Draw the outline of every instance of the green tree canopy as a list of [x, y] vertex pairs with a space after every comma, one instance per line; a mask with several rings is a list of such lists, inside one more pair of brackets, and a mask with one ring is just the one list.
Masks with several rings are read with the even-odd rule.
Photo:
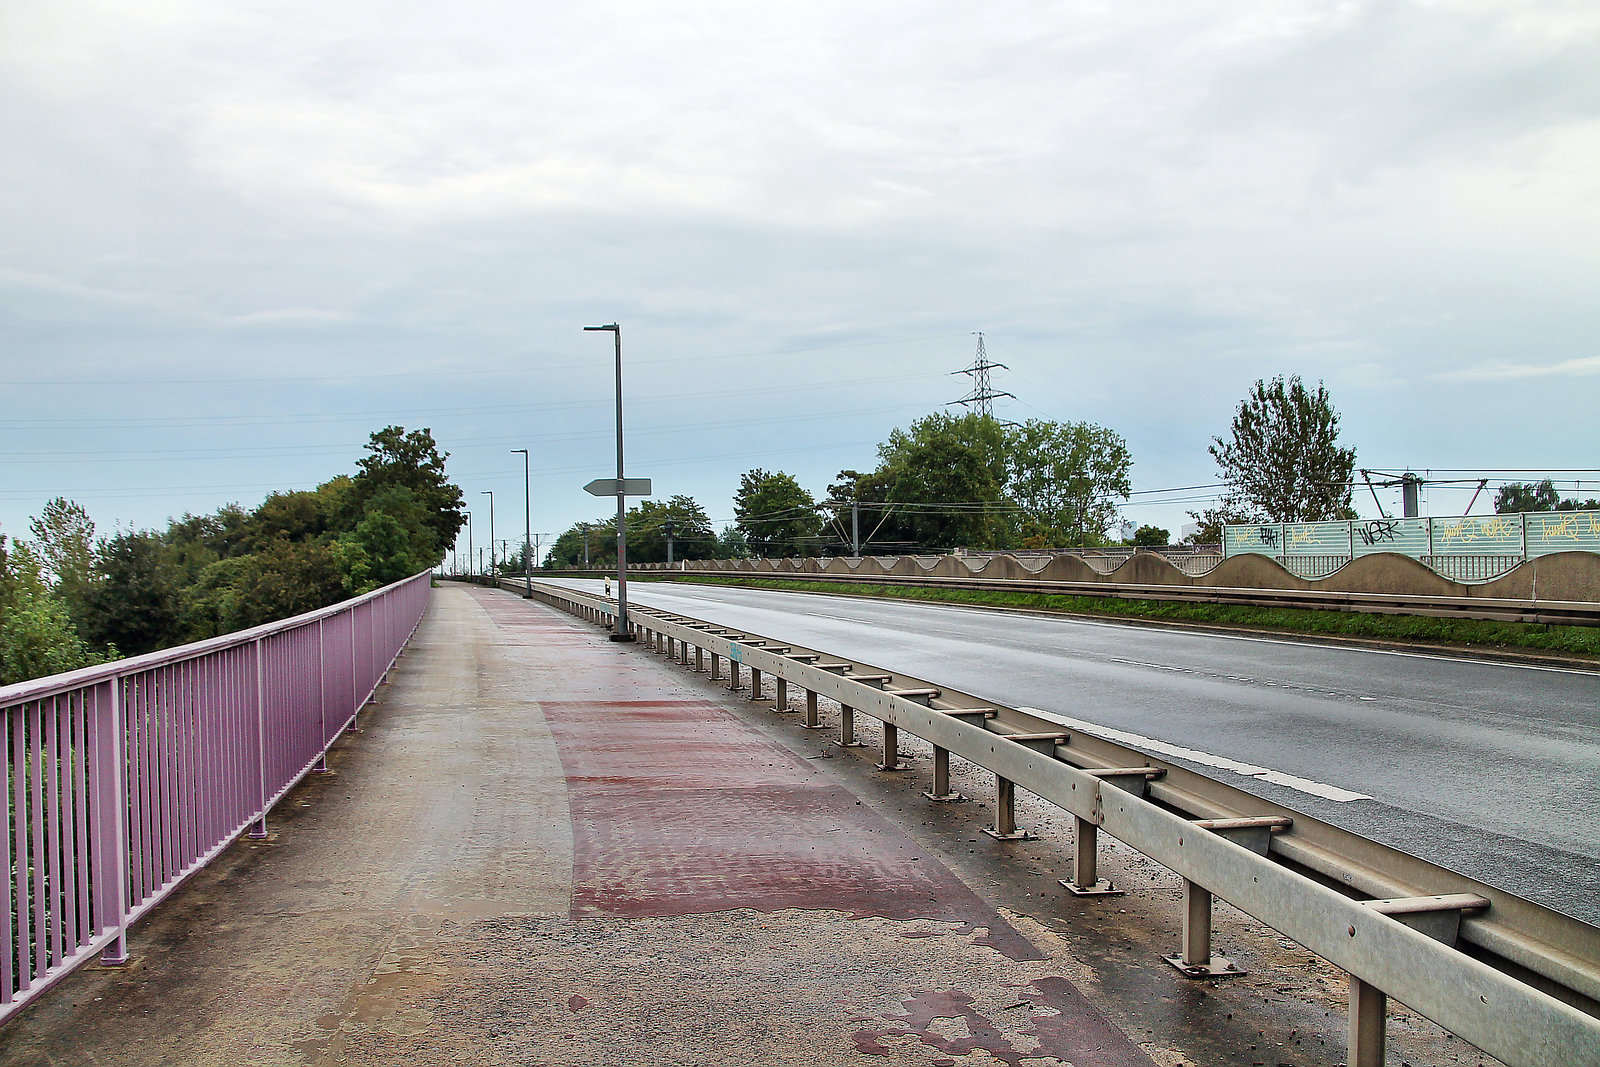
[[762, 555], [788, 555], [816, 551], [823, 521], [813, 497], [790, 474], [754, 469], [743, 474], [734, 501], [736, 522], [752, 550]]
[[433, 534], [435, 553], [441, 553], [452, 544], [466, 521], [462, 490], [447, 480], [444, 467], [449, 453], [440, 453], [428, 428], [408, 432], [401, 426], [389, 426], [371, 434], [366, 448], [369, 454], [356, 461], [359, 471], [354, 477], [342, 503], [346, 529], [352, 529], [368, 516], [367, 502], [388, 489], [405, 489], [411, 492], [426, 516], [426, 524]]
[[1317, 522], [1355, 517], [1351, 503], [1355, 450], [1337, 445], [1339, 417], [1322, 382], [1311, 392], [1298, 376], [1255, 382], [1231, 422], [1229, 438], [1215, 437], [1209, 449], [1228, 488], [1216, 515], [1206, 512], [1194, 516], [1203, 522]]
[[1117, 501], [1126, 499], [1130, 491], [1131, 458], [1123, 438], [1109, 429], [1085, 422], [1057, 422], [1032, 419], [1007, 431], [1008, 494], [1024, 512], [1024, 536], [1042, 537], [1051, 546], [1092, 545], [1104, 542], [1108, 530], [1118, 519]]
[[1556, 511], [1600, 510], [1600, 499], [1563, 498], [1555, 487], [1552, 480], [1547, 478], [1536, 483], [1509, 482], [1503, 485], [1494, 498], [1495, 513], [1543, 512]]

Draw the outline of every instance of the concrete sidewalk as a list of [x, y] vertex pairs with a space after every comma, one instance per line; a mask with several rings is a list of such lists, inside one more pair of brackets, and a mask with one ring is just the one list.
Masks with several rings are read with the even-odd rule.
[[85, 968], [0, 1033], [3, 1063], [188, 1064], [904, 1064], [1150, 1065], [1151, 1059], [1078, 992], [1085, 974], [1045, 929], [1003, 919], [940, 860], [863, 799], [845, 778], [775, 741], [678, 668], [599, 638], [591, 626], [494, 590], [438, 588], [426, 621], [358, 735], [334, 750], [331, 774], [316, 776], [274, 811], [267, 842], [239, 842], [133, 934], [129, 967]]

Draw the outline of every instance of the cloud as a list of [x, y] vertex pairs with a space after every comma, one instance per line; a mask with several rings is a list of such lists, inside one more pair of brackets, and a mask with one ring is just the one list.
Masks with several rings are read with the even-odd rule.
[[1515, 364], [1503, 363], [1478, 366], [1440, 375], [1442, 379], [1477, 381], [1499, 381], [1515, 379], [1558, 377], [1584, 377], [1600, 373], [1600, 355], [1566, 360], [1552, 364]]

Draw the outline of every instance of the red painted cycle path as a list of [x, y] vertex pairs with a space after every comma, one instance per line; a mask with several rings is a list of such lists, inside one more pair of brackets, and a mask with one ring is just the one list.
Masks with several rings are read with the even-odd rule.
[[[543, 645], [568, 668], [558, 675], [542, 674], [537, 699], [556, 742], [567, 786], [573, 833], [572, 916], [639, 919], [737, 911], [817, 910], [862, 917], [947, 923], [1014, 961], [1044, 961], [1048, 957], [979, 898], [938, 859], [812, 762], [766, 739], [737, 712], [700, 694], [679, 668], [637, 646], [616, 645], [591, 626], [503, 594], [475, 588], [472, 595], [509, 636]], [[1036, 1010], [1023, 1042], [1015, 1041], [1015, 1022], [1002, 1029], [985, 1016], [972, 997], [958, 990], [905, 989], [903, 1012], [883, 1015], [853, 1035], [857, 1052], [888, 1056], [884, 1039], [911, 1036], [930, 1049], [959, 1057], [980, 1049], [1001, 1062], [1150, 1065], [1149, 1057], [1087, 1002], [1066, 978], [1050, 975], [1025, 984], [1018, 992]], [[902, 931], [910, 943], [931, 931]]]

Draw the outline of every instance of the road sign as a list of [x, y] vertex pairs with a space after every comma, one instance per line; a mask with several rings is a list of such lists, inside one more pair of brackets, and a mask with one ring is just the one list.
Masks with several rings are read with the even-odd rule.
[[[621, 495], [630, 496], [649, 496], [652, 492], [652, 481], [648, 478], [624, 478], [621, 483]], [[614, 496], [619, 495], [617, 479], [596, 479], [584, 486], [585, 491], [598, 497]]]

